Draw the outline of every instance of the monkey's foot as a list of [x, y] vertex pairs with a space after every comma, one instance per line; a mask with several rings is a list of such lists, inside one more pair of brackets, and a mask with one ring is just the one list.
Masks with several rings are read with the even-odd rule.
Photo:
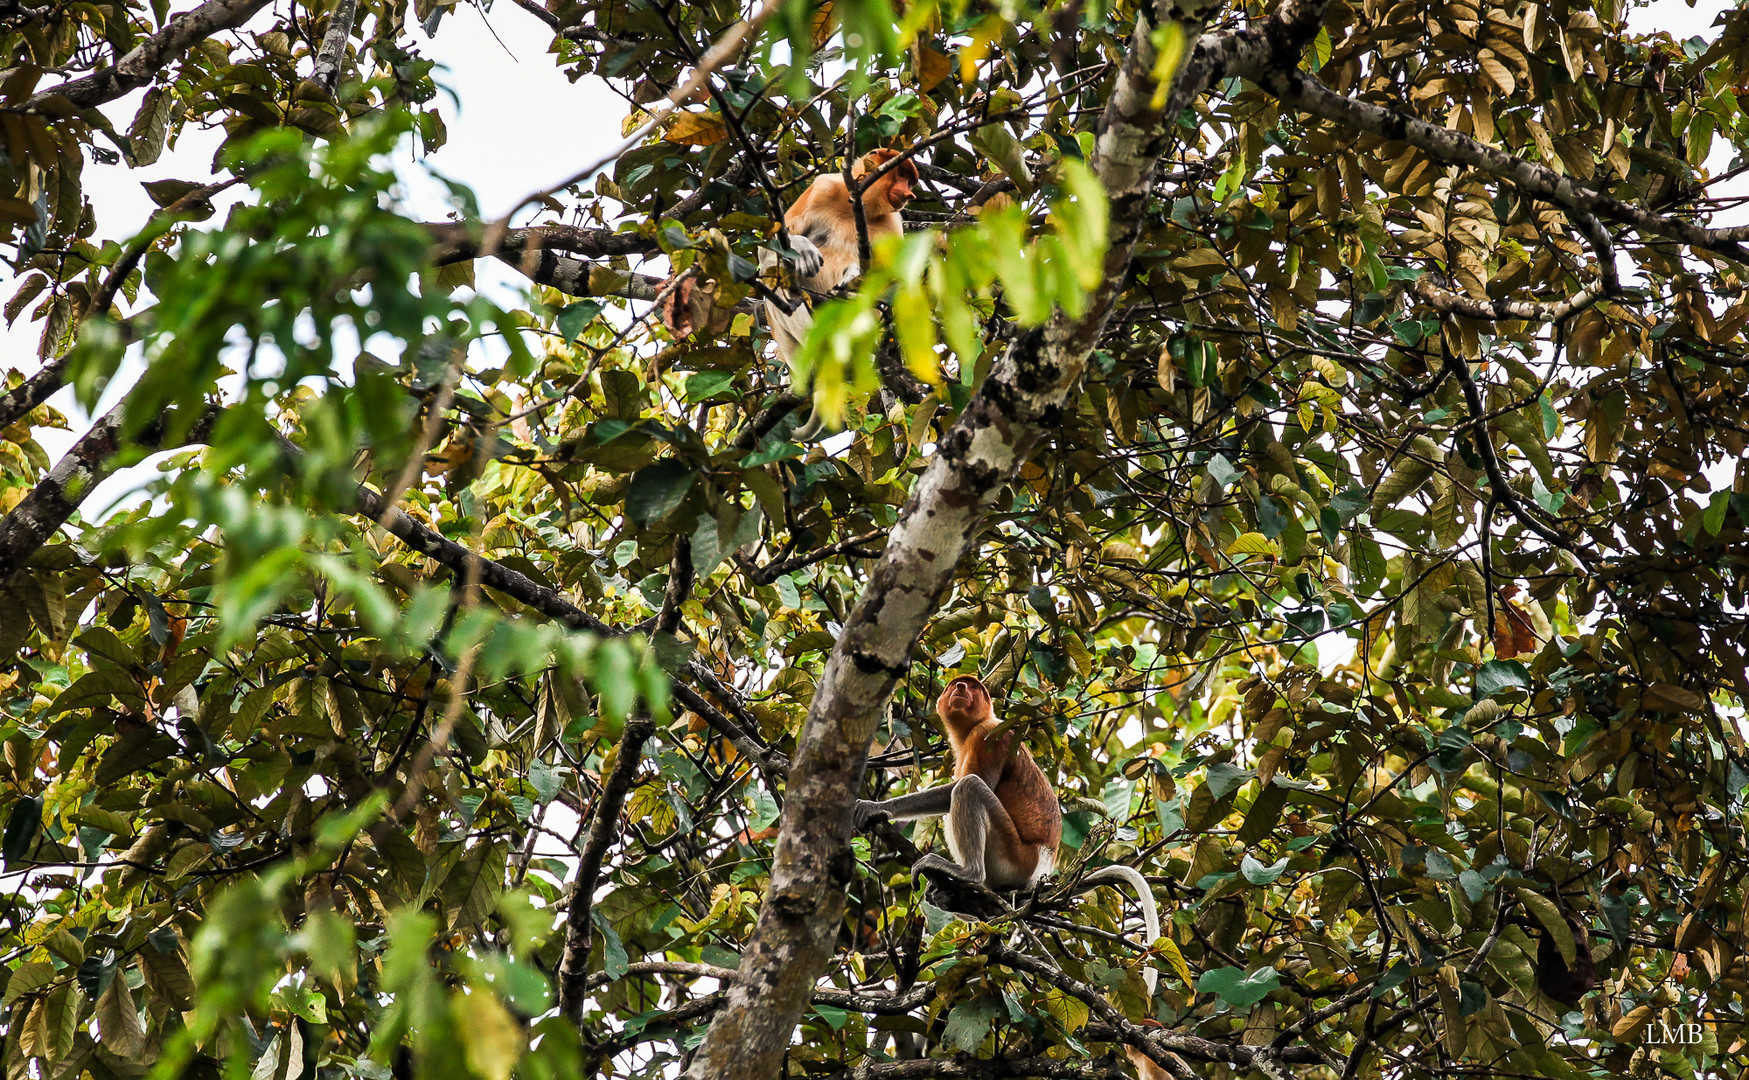
[[913, 883], [927, 878], [931, 885], [924, 896], [929, 902], [946, 910], [979, 918], [998, 916], [1012, 911], [1011, 905], [981, 882], [972, 878], [965, 869], [948, 858], [929, 852], [913, 863]]
[[926, 876], [932, 881], [937, 882], [946, 879], [956, 884], [981, 886], [982, 882], [974, 878], [962, 867], [953, 861], [935, 853], [928, 853], [921, 856], [913, 865], [913, 881]]

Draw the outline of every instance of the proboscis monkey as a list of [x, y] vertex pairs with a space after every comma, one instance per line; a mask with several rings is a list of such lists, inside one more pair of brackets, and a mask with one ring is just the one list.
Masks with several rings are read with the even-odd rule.
[[[946, 815], [946, 837], [952, 860], [935, 853], [924, 854], [913, 867], [915, 873], [937, 873], [960, 880], [984, 884], [996, 891], [1032, 890], [1054, 870], [1062, 829], [1061, 807], [1054, 790], [1024, 744], [1011, 731], [991, 736], [999, 725], [988, 690], [978, 678], [968, 675], [952, 679], [937, 701], [937, 711], [947, 731], [954, 758], [954, 780], [948, 784], [882, 801], [859, 800], [854, 807], [854, 825], [859, 832], [881, 818], [903, 821]], [[1102, 884], [1128, 884], [1137, 894], [1150, 944], [1161, 935], [1157, 907], [1145, 878], [1130, 866], [1112, 865], [1083, 876], [1079, 886], [1086, 890]], [[1149, 997], [1154, 993], [1158, 972], [1146, 965], [1142, 973]]]
[[[764, 304], [767, 323], [781, 359], [788, 362], [799, 348], [812, 321], [809, 300], [830, 294], [861, 272], [858, 234], [851, 192], [841, 173], [820, 174], [784, 214], [784, 225], [797, 258], [793, 264], [794, 278], [807, 297], [790, 290], [779, 290], [778, 296], [793, 307], [788, 313], [771, 303]], [[913, 160], [905, 159], [880, 176], [860, 194], [869, 241], [884, 235], [899, 235], [904, 231], [899, 211], [912, 200], [918, 172]], [[879, 148], [862, 157], [852, 169], [853, 178], [860, 179], [898, 157], [899, 151]], [[768, 248], [761, 251], [761, 268], [768, 271], [776, 265], [778, 255]]]

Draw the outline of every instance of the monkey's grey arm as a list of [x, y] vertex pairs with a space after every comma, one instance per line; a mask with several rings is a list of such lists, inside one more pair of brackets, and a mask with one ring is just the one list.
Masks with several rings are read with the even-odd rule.
[[896, 821], [905, 821], [946, 815], [950, 808], [955, 784], [949, 783], [940, 786], [882, 801], [859, 800], [854, 806], [853, 826], [859, 832], [867, 829], [872, 822], [881, 817]]

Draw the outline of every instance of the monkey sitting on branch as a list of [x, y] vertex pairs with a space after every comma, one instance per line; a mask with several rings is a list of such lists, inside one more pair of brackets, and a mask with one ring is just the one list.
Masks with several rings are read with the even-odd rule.
[[[997, 892], [1032, 891], [1054, 871], [1062, 832], [1061, 808], [1054, 789], [1024, 744], [1010, 731], [999, 732], [989, 691], [977, 677], [968, 675], [952, 679], [937, 701], [937, 712], [947, 732], [954, 759], [954, 780], [947, 784], [882, 801], [859, 800], [854, 806], [854, 828], [863, 832], [882, 820], [905, 821], [944, 816], [950, 859], [934, 852], [922, 855], [913, 866], [913, 875], [937, 877], [955, 883], [982, 886]], [[1131, 867], [1116, 865], [1098, 869], [1082, 877], [1077, 892], [1103, 885], [1127, 884], [1136, 892], [1149, 943], [1160, 937], [1157, 906], [1144, 877]], [[1157, 974], [1151, 967], [1143, 970], [1150, 996]]]

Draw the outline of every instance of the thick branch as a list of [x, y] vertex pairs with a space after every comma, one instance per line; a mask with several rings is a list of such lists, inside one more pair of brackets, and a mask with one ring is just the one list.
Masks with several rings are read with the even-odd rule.
[[344, 58], [346, 44], [351, 35], [358, 11], [358, 0], [339, 0], [332, 15], [314, 64], [310, 78], [330, 94], [334, 92], [339, 81], [341, 65]]
[[1128, 1070], [1113, 1059], [1085, 1061], [1070, 1061], [1039, 1057], [977, 1059], [968, 1054], [958, 1054], [951, 1058], [931, 1058], [866, 1064], [837, 1073], [826, 1074], [829, 1080], [925, 1080], [929, 1078], [948, 1078], [952, 1080], [997, 1080], [1008, 1077], [1042, 1077], [1051, 1080], [1121, 1080], [1129, 1075]]
[[267, 5], [267, 0], [208, 0], [193, 10], [173, 18], [161, 31], [146, 38], [113, 65], [83, 77], [60, 83], [34, 94], [26, 105], [28, 111], [41, 111], [55, 99], [64, 99], [81, 108], [96, 106], [116, 99], [151, 82], [170, 60], [196, 43], [220, 31], [241, 26]]
[[1620, 284], [1613, 243], [1606, 230], [1594, 215], [1577, 211], [1576, 217], [1593, 246], [1599, 265], [1599, 279], [1583, 287], [1572, 296], [1560, 301], [1477, 300], [1437, 286], [1424, 276], [1416, 281], [1415, 290], [1419, 297], [1441, 311], [1486, 320], [1515, 320], [1558, 322], [1589, 307], [1601, 299], [1619, 294]]
[[683, 534], [676, 538], [674, 552], [670, 567], [670, 577], [664, 592], [663, 604], [654, 620], [655, 631], [672, 635], [678, 627], [682, 617], [682, 605], [691, 594], [694, 583], [695, 575], [691, 559], [692, 547], [690, 538]]
[[[116, 471], [112, 462], [120, 446], [120, 431], [126, 406], [125, 398], [104, 415], [69, 449], [42, 480], [0, 522], [0, 582], [9, 578], [68, 520], [94, 488]], [[136, 436], [132, 444], [143, 450], [158, 450], [167, 427], [163, 416]], [[211, 410], [195, 426], [187, 438], [191, 443], [204, 440], [217, 413]]]
[[[619, 255], [649, 254], [660, 250], [656, 243], [638, 234], [552, 223], [508, 230], [500, 246], [500, 257], [513, 262], [523, 253], [543, 251], [565, 252], [596, 259]], [[434, 237], [438, 245], [432, 259], [437, 265], [444, 265], [480, 257], [484, 225], [450, 222], [428, 222], [423, 226]]]
[[[866, 993], [829, 987], [815, 987], [810, 999], [814, 1003], [876, 1015], [903, 1015], [927, 1003], [936, 995], [936, 987], [925, 982], [900, 993]], [[622, 977], [638, 977], [662, 974], [693, 978], [713, 978], [726, 984], [734, 981], [739, 974], [735, 970], [697, 962], [666, 960], [652, 960], [629, 964]], [[615, 978], [599, 972], [587, 977], [588, 990], [598, 990]]]
[[623, 282], [612, 288], [598, 291], [591, 288], [590, 279], [596, 264], [555, 254], [551, 251], [539, 248], [528, 251], [500, 251], [496, 257], [531, 280], [574, 296], [617, 295], [636, 300], [656, 300], [663, 284], [662, 279], [644, 274], [609, 271], [617, 275], [624, 273]]
[[22, 383], [0, 395], [0, 429], [7, 427], [43, 403], [64, 384], [65, 371], [73, 353], [71, 349], [65, 354], [47, 363]]

